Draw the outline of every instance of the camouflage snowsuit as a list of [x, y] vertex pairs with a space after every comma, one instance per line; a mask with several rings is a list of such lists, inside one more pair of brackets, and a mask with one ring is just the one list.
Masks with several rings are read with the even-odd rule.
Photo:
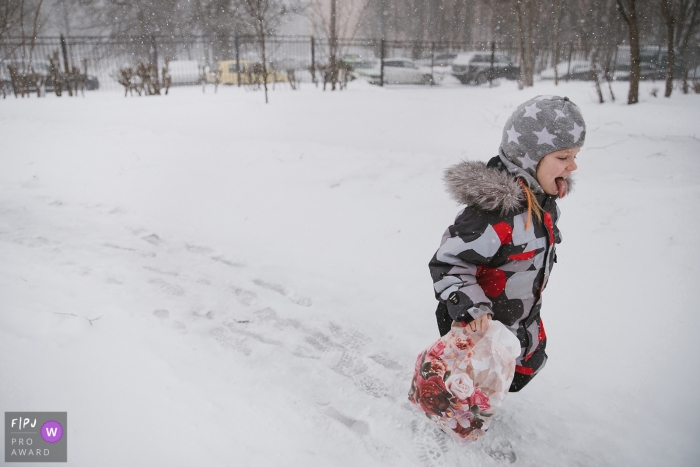
[[524, 193], [517, 179], [508, 173], [496, 157], [487, 165], [482, 162], [463, 162], [448, 169], [445, 175], [452, 196], [467, 205], [444, 234], [439, 248], [429, 263], [436, 298], [440, 301], [436, 313], [441, 334], [446, 334], [453, 320], [468, 322], [487, 314], [509, 327], [521, 342], [521, 354], [516, 362], [516, 376], [510, 391], [517, 391], [530, 381], [546, 363], [546, 335], [540, 316], [541, 296], [556, 258], [556, 244], [562, 240], [557, 225], [559, 214], [555, 196], [540, 194], [538, 200], [543, 209], [542, 223], [538, 222], [533, 215], [528, 229], [526, 228], [528, 213]]

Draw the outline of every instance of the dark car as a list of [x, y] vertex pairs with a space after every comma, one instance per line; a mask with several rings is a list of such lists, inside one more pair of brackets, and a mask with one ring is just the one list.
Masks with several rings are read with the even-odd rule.
[[[642, 46], [640, 49], [640, 80], [665, 80], [668, 66], [668, 56], [667, 49], [657, 46]], [[614, 70], [613, 75], [615, 80], [629, 80], [630, 70], [630, 51], [629, 46], [618, 46], [614, 62]], [[681, 55], [675, 54], [674, 67], [673, 74], [675, 79], [683, 77], [684, 67]]]
[[[576, 80], [588, 81], [594, 79], [594, 71], [591, 60], [573, 60], [559, 63], [557, 66], [558, 79], [563, 81]], [[553, 66], [545, 69], [540, 72], [540, 78], [543, 80], [550, 80], [555, 78], [555, 70]], [[603, 72], [599, 65], [594, 69], [600, 80], [604, 79]]]
[[456, 77], [462, 84], [467, 84], [472, 82], [476, 84], [482, 84], [488, 81], [492, 69], [493, 71], [493, 78], [517, 79], [520, 74], [520, 69], [518, 65], [513, 64], [509, 57], [501, 53], [497, 53], [493, 54], [493, 67], [492, 64], [492, 54], [488, 52], [463, 52], [458, 54], [452, 63], [452, 75]]

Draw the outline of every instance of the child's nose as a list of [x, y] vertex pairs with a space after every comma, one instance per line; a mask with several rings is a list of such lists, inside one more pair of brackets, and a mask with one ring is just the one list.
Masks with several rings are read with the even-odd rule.
[[568, 170], [571, 172], [574, 172], [576, 169], [577, 171], [577, 165], [575, 160], [572, 160], [568, 166], [567, 169]]

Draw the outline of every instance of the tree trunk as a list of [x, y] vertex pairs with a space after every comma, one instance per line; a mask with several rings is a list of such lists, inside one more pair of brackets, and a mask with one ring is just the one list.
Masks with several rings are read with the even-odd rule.
[[675, 54], [673, 45], [674, 25], [672, 21], [667, 24], [668, 36], [668, 64], [666, 82], [665, 97], [670, 97], [672, 93], [673, 85], [674, 74], [675, 58]]
[[554, 29], [553, 54], [554, 76], [554, 84], [558, 86], [559, 76], [558, 72], [559, 52], [559, 27], [560, 15], [559, 0], [554, 0]]
[[335, 91], [338, 78], [337, 47], [337, 30], [336, 26], [337, 20], [337, 15], [336, 0], [331, 0], [330, 27], [330, 54], [329, 61], [331, 76], [331, 91]]
[[594, 81], [595, 86], [599, 101], [600, 104], [605, 103], [604, 98], [600, 84], [600, 79], [599, 79], [597, 59], [598, 59], [598, 50], [594, 49], [592, 54], [591, 63], [591, 76]]
[[520, 36], [519, 44], [521, 59], [521, 85], [529, 87], [533, 86], [534, 63], [534, 58], [532, 38], [532, 21], [531, 0], [516, 0], [516, 12]]
[[263, 84], [265, 96], [265, 103], [268, 104], [268, 93], [267, 80], [268, 74], [266, 60], [266, 43], [264, 30], [260, 35], [261, 45], [262, 62], [263, 76]]
[[688, 80], [689, 68], [689, 61], [686, 53], [689, 39], [693, 35], [695, 30], [700, 22], [700, 0], [690, 0], [681, 3], [678, 16], [681, 20], [674, 24], [675, 33], [676, 37], [674, 39], [677, 53], [683, 62], [682, 90], [685, 95], [689, 92]]
[[673, 7], [672, 0], [662, 0], [661, 8], [665, 21], [667, 29], [667, 67], [665, 93], [665, 97], [670, 97], [672, 93], [673, 85], [675, 56], [674, 47], [674, 40], [675, 18]]
[[533, 19], [532, 4], [531, 0], [525, 0], [527, 16], [527, 27], [528, 39], [526, 43], [526, 52], [528, 56], [528, 72], [526, 85], [530, 87], [534, 86], [534, 81], [535, 57], [533, 40], [534, 42], [533, 25], [532, 26]]
[[[628, 104], [633, 104], [638, 103], [640, 72], [640, 66], [641, 62], [640, 58], [639, 35], [636, 8], [636, 0], [617, 0], [618, 10], [629, 29], [630, 39], [630, 86], [628, 96]], [[626, 10], [622, 2], [627, 6]]]
[[639, 35], [636, 11], [636, 0], [627, 0], [630, 6], [630, 58], [631, 62], [630, 75], [630, 87], [628, 97], [628, 104], [634, 104], [638, 103], [639, 88], [641, 60], [640, 55]]
[[520, 4], [516, 1], [516, 15], [518, 24], [519, 36], [519, 41], [520, 67], [520, 85], [524, 87], [525, 75], [526, 71], [525, 56], [525, 41], [523, 24], [522, 13], [520, 8]]

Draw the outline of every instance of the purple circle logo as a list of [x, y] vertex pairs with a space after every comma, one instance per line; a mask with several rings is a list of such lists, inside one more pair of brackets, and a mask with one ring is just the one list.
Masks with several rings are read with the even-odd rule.
[[41, 435], [44, 441], [48, 443], [55, 443], [59, 441], [62, 437], [63, 433], [63, 429], [60, 423], [56, 421], [52, 420], [48, 420], [42, 425], [41, 430]]

